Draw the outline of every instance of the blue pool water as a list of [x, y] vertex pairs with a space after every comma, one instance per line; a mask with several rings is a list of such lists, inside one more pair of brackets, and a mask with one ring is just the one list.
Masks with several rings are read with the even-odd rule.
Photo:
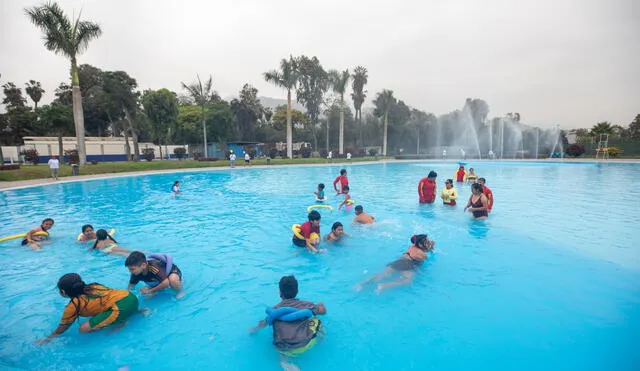
[[[475, 222], [461, 210], [470, 193], [469, 186], [459, 187], [462, 204], [454, 208], [417, 204], [416, 183], [433, 168], [439, 173], [438, 187], [455, 172], [455, 163], [413, 163], [347, 165], [353, 198], [379, 220], [372, 226], [350, 226], [353, 216], [342, 211], [322, 212], [322, 233], [327, 234], [333, 221], [342, 221], [352, 238], [337, 246], [326, 245], [328, 253], [314, 256], [291, 246], [291, 224], [304, 222], [318, 181], [330, 185], [341, 166], [280, 167], [166, 174], [76, 182], [0, 192], [0, 236], [21, 233], [47, 216], [55, 218], [52, 243], [38, 253], [19, 247], [19, 241], [0, 243], [0, 258], [4, 264], [0, 293], [0, 368], [71, 370], [114, 370], [127, 364], [131, 370], [162, 369], [278, 370], [278, 356], [271, 344], [271, 329], [250, 337], [247, 330], [263, 317], [264, 307], [279, 302], [277, 282], [282, 275], [294, 274], [300, 281], [300, 298], [324, 302], [329, 312], [322, 318], [327, 334], [323, 342], [294, 361], [303, 370], [541, 370], [640, 370], [640, 353], [636, 350], [640, 335], [639, 164], [470, 163], [487, 180], [496, 200], [493, 213], [486, 222]], [[187, 295], [179, 300], [167, 292], [146, 301], [141, 295], [141, 306], [151, 308], [150, 316], [135, 316], [121, 331], [78, 334], [78, 324], [46, 346], [36, 346], [32, 343], [55, 329], [67, 300], [59, 296], [54, 286], [62, 273], [77, 272], [88, 282], [96, 281], [115, 288], [126, 288], [129, 277], [122, 258], [89, 252], [74, 240], [82, 224], [89, 222], [98, 228], [117, 228], [116, 238], [123, 247], [172, 254], [184, 274]], [[354, 286], [398, 257], [408, 247], [410, 235], [427, 231], [437, 243], [438, 252], [420, 269], [412, 285], [375, 295], [372, 288], [356, 293]], [[173, 198], [169, 193], [173, 180], [181, 180], [183, 195]], [[333, 206], [340, 201], [329, 191]]]

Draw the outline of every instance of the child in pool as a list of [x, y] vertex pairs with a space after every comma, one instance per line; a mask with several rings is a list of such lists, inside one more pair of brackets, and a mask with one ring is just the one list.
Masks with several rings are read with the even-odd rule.
[[343, 225], [339, 222], [336, 222], [332, 225], [332, 229], [330, 233], [325, 236], [325, 240], [337, 242], [338, 241], [343, 237], [349, 237], [344, 231]]
[[356, 216], [353, 221], [353, 223], [367, 224], [371, 224], [375, 221], [375, 217], [368, 214], [363, 211], [363, 205], [359, 205], [355, 207], [355, 212]]
[[172, 188], [172, 192], [174, 195], [181, 194], [180, 189], [179, 191], [180, 185], [180, 181], [175, 181]]
[[96, 233], [94, 230], [93, 226], [89, 224], [87, 224], [82, 226], [82, 233], [79, 238], [78, 241], [83, 242], [85, 242], [96, 239]]
[[316, 196], [316, 200], [319, 201], [324, 201], [325, 199], [325, 195], [324, 190], [325, 186], [323, 183], [319, 183], [317, 187], [317, 192], [313, 192]]
[[342, 190], [342, 194], [344, 194], [344, 198], [342, 202], [339, 204], [338, 209], [342, 208], [341, 207], [346, 205], [346, 208], [349, 209], [349, 206], [354, 202], [349, 202], [351, 199], [350, 194], [349, 190], [350, 192], [349, 186], [344, 186]]
[[110, 325], [120, 324], [124, 325], [126, 319], [138, 311], [138, 300], [135, 295], [125, 290], [112, 289], [97, 283], [86, 284], [77, 273], [69, 273], [62, 276], [59, 280], [57, 286], [61, 297], [71, 298], [64, 311], [59, 326], [47, 337], [37, 342], [42, 344], [65, 332], [78, 317], [92, 317], [91, 319], [81, 324], [79, 330], [82, 333], [98, 330]]
[[107, 254], [120, 255], [126, 257], [131, 253], [131, 250], [124, 248], [119, 247], [116, 240], [111, 236], [110, 236], [105, 229], [101, 229], [96, 232], [96, 240], [92, 247], [88, 250], [95, 250], [96, 248], [103, 252]]
[[[128, 289], [131, 290], [141, 281], [145, 282], [148, 286], [140, 289], [140, 293], [151, 295], [167, 287], [170, 287], [177, 292], [176, 298], [182, 295], [182, 274], [177, 265], [173, 264], [171, 257], [168, 255], [155, 254], [151, 255], [149, 259], [140, 251], [133, 251], [125, 261], [125, 265], [131, 274], [129, 282]], [[167, 265], [170, 265], [170, 270], [167, 274]], [[164, 258], [164, 262], [161, 258]]]
[[[48, 231], [52, 228], [54, 224], [54, 220], [50, 218], [45, 218], [42, 222], [40, 226], [34, 228], [27, 232], [24, 238], [21, 243], [23, 246], [27, 245], [34, 250], [38, 251], [41, 250], [41, 245], [43, 240], [49, 237]], [[45, 232], [47, 236], [40, 235], [36, 235], [37, 232]]]
[[[294, 276], [285, 276], [280, 279], [279, 284], [280, 297], [283, 300], [268, 311], [269, 316], [264, 320], [260, 321], [257, 326], [250, 329], [250, 333], [254, 333], [269, 325], [273, 326], [273, 343], [277, 349], [281, 354], [280, 362], [284, 370], [298, 370], [297, 367], [289, 362], [288, 357], [301, 354], [314, 346], [321, 331], [322, 321], [315, 316], [326, 314], [326, 309], [323, 303], [319, 302], [315, 304], [309, 301], [300, 300], [296, 298], [298, 291], [298, 282]], [[300, 318], [288, 321], [284, 320], [279, 320], [277, 315], [271, 311], [280, 309], [281, 308], [287, 308], [296, 313], [301, 313]]]
[[316, 210], [312, 210], [308, 215], [308, 221], [299, 226], [300, 234], [304, 239], [300, 238], [294, 234], [292, 238], [293, 244], [299, 247], [306, 247], [310, 251], [314, 253], [320, 252], [316, 249], [311, 240], [311, 235], [314, 233], [320, 236], [320, 223], [321, 217], [320, 213]]
[[380, 281], [390, 276], [395, 272], [399, 272], [402, 276], [400, 280], [392, 282], [378, 284], [376, 293], [379, 293], [389, 288], [397, 286], [404, 285], [411, 283], [414, 277], [416, 268], [420, 266], [428, 257], [428, 253], [434, 250], [435, 242], [428, 239], [426, 234], [411, 236], [412, 245], [395, 261], [388, 264], [386, 270], [373, 276], [358, 286], [358, 292], [365, 285], [373, 281]]
[[478, 177], [473, 168], [470, 168], [468, 173], [466, 179], [469, 183], [475, 183]]

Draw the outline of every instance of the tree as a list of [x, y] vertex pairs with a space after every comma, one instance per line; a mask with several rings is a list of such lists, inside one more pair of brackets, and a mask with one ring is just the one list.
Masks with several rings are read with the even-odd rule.
[[161, 89], [156, 91], [149, 90], [144, 91], [141, 100], [142, 106], [147, 117], [151, 121], [153, 130], [153, 136], [154, 143], [160, 145], [160, 158], [162, 158], [162, 141], [166, 143], [169, 139], [171, 134], [171, 128], [176, 122], [178, 115], [178, 102], [176, 94], [166, 89]]
[[318, 142], [316, 132], [316, 127], [320, 113], [321, 107], [323, 103], [323, 97], [329, 86], [328, 73], [324, 70], [317, 57], [310, 58], [304, 55], [297, 58], [298, 81], [297, 88], [297, 95], [298, 101], [305, 105], [306, 110], [310, 120], [311, 128], [314, 144], [314, 148], [318, 148]]
[[286, 139], [287, 147], [287, 158], [292, 158], [292, 99], [291, 92], [297, 87], [298, 75], [296, 61], [291, 55], [288, 60], [283, 58], [280, 63], [280, 70], [274, 70], [264, 73], [264, 80], [287, 91]]
[[194, 82], [188, 85], [182, 82], [182, 86], [188, 93], [194, 101], [201, 109], [201, 124], [203, 129], [204, 157], [208, 157], [208, 152], [207, 133], [205, 119], [205, 109], [207, 104], [213, 102], [218, 95], [213, 91], [212, 76], [206, 81], [204, 85], [197, 74], [197, 82]]
[[361, 108], [366, 98], [366, 94], [367, 92], [364, 88], [368, 81], [368, 72], [366, 68], [362, 66], [357, 66], [354, 70], [352, 77], [352, 92], [351, 96], [353, 101], [355, 112], [355, 120], [359, 123], [360, 133], [360, 145], [363, 145], [363, 128], [362, 113]]
[[245, 84], [240, 92], [239, 99], [233, 99], [230, 103], [231, 109], [236, 119], [238, 126], [238, 131], [236, 135], [242, 140], [255, 140], [255, 128], [258, 121], [263, 115], [263, 108], [257, 95], [258, 91], [256, 88], [249, 84]]
[[381, 92], [377, 94], [376, 98], [373, 102], [375, 106], [375, 115], [379, 117], [383, 117], [384, 121], [383, 132], [383, 151], [382, 155], [385, 156], [387, 155], [387, 149], [388, 119], [389, 113], [392, 108], [397, 102], [396, 98], [393, 95], [393, 91], [385, 89]]
[[304, 113], [293, 108], [289, 114], [288, 107], [283, 105], [276, 108], [276, 111], [273, 115], [271, 119], [273, 128], [279, 131], [285, 130], [289, 124], [288, 121], [290, 121], [293, 127], [302, 128], [307, 127], [309, 120], [308, 116]]
[[41, 84], [39, 81], [31, 80], [29, 82], [25, 84], [26, 86], [25, 91], [28, 96], [34, 101], [34, 110], [37, 110], [38, 104], [38, 103], [41, 99], [43, 94], [45, 91], [42, 89]]
[[611, 135], [614, 131], [614, 127], [611, 123], [604, 121], [606, 122], [600, 122], [595, 125], [591, 128], [590, 133], [593, 136], [598, 136], [603, 134], [607, 134]]
[[138, 131], [134, 122], [134, 117], [137, 113], [138, 106], [137, 104], [139, 93], [135, 90], [137, 87], [137, 82], [124, 71], [105, 71], [102, 82], [103, 84], [102, 89], [104, 93], [104, 101], [113, 109], [113, 113], [126, 122], [128, 129], [131, 134], [134, 147], [134, 161], [139, 161], [140, 157], [140, 153], [138, 143]]
[[72, 106], [63, 104], [56, 102], [54, 102], [49, 105], [43, 106], [40, 110], [40, 120], [45, 123], [50, 130], [58, 136], [59, 155], [61, 159], [64, 154], [63, 142], [62, 137], [73, 133], [73, 111]]
[[640, 140], [640, 114], [637, 114], [635, 118], [629, 125], [627, 130], [629, 135], [631, 139], [638, 140]]
[[18, 108], [25, 107], [26, 100], [22, 94], [22, 90], [19, 88], [12, 82], [8, 82], [2, 86], [5, 97], [3, 98], [2, 103], [6, 105], [8, 109], [14, 109]]
[[68, 58], [71, 63], [72, 93], [73, 99], [73, 109], [80, 165], [86, 164], [86, 155], [84, 127], [84, 120], [77, 64], [77, 56], [86, 50], [90, 41], [99, 37], [102, 33], [100, 26], [96, 23], [80, 20], [80, 14], [74, 21], [67, 17], [57, 3], [49, 3], [44, 5], [25, 9], [27, 16], [44, 34], [44, 44], [47, 49]]
[[339, 154], [342, 155], [344, 154], [344, 95], [346, 91], [348, 83], [351, 77], [348, 69], [341, 72], [334, 70], [330, 71], [329, 75], [330, 79], [330, 84], [334, 93], [338, 94], [340, 98], [339, 104], [340, 108], [340, 118], [339, 141]]

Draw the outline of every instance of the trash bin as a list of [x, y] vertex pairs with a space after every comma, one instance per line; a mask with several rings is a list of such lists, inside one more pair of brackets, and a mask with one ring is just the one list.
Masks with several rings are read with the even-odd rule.
[[79, 165], [77, 164], [73, 164], [71, 165], [72, 169], [72, 175], [74, 176], [78, 176], [79, 174]]

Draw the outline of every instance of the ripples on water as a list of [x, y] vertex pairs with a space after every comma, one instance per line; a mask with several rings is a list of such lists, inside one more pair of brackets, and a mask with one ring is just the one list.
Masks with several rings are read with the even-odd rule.
[[[300, 282], [300, 298], [325, 302], [329, 314], [323, 318], [328, 339], [295, 361], [304, 370], [433, 369], [509, 369], [634, 369], [640, 361], [635, 349], [640, 331], [640, 263], [638, 222], [640, 166], [633, 164], [578, 164], [486, 163], [470, 163], [486, 179], [496, 198], [494, 212], [486, 222], [473, 221], [461, 211], [470, 193], [468, 186], [459, 187], [460, 201], [456, 208], [417, 204], [416, 182], [433, 168], [439, 173], [438, 186], [455, 171], [456, 164], [400, 163], [348, 166], [352, 197], [380, 222], [370, 226], [351, 226], [352, 213], [322, 211], [322, 233], [327, 234], [333, 221], [342, 221], [352, 238], [339, 245], [327, 245], [328, 253], [315, 256], [291, 247], [291, 224], [304, 222], [317, 183], [324, 182], [334, 208], [340, 201], [330, 190], [339, 166], [225, 170], [96, 180], [1, 192], [0, 235], [18, 234], [49, 216], [56, 220], [52, 243], [39, 253], [20, 248], [17, 241], [0, 244], [5, 273], [0, 289], [2, 325], [0, 333], [0, 365], [29, 369], [113, 369], [128, 364], [133, 369], [201, 368], [278, 370], [278, 356], [271, 345], [271, 329], [251, 337], [246, 330], [263, 316], [264, 307], [279, 302], [277, 282], [282, 275], [294, 273]], [[128, 274], [121, 258], [92, 253], [74, 240], [82, 224], [89, 222], [97, 228], [117, 228], [116, 238], [123, 247], [171, 254], [184, 273], [187, 295], [178, 301], [168, 292], [140, 303], [151, 309], [149, 317], [137, 316], [120, 332], [103, 331], [89, 335], [78, 334], [76, 325], [49, 345], [36, 347], [32, 342], [54, 330], [66, 301], [55, 291], [56, 280], [66, 272], [78, 272], [88, 282], [96, 281], [117, 288], [126, 288]], [[377, 295], [370, 290], [357, 293], [352, 289], [358, 282], [379, 271], [407, 248], [411, 234], [427, 232], [437, 241], [437, 252], [417, 275], [413, 285]], [[174, 198], [169, 193], [173, 180], [181, 180], [184, 194]]]

